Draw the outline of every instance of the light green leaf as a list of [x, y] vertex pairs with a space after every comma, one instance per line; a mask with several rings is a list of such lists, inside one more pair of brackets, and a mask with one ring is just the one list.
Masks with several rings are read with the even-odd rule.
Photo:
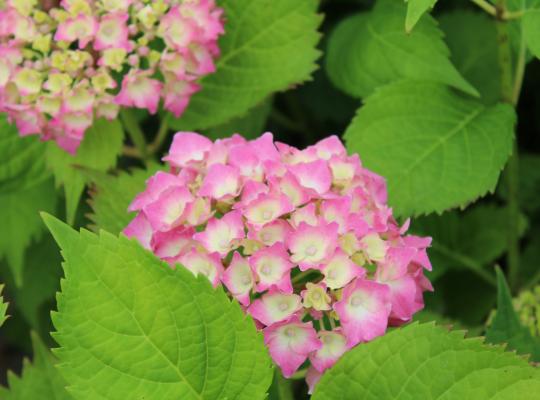
[[465, 399], [484, 400], [492, 399], [503, 400], [536, 400], [540, 389], [540, 371], [528, 364], [526, 360], [509, 352], [504, 352], [502, 347], [484, 345], [480, 338], [463, 339], [463, 332], [455, 331], [449, 332], [432, 324], [413, 324], [403, 328], [397, 329], [369, 343], [363, 344], [346, 353], [336, 365], [325, 373], [316, 387], [312, 400], [349, 400], [358, 400], [414, 399], [433, 400]]
[[128, 212], [128, 207], [137, 195], [145, 189], [145, 183], [147, 179], [157, 171], [159, 167], [157, 164], [152, 164], [148, 170], [135, 169], [130, 172], [121, 172], [117, 175], [109, 175], [98, 171], [88, 170], [81, 171], [94, 182], [90, 202], [93, 212], [89, 217], [93, 222], [96, 231], [102, 229], [114, 234], [119, 234], [128, 224], [134, 217], [133, 213]]
[[523, 16], [522, 27], [524, 38], [526, 43], [528, 47], [531, 52], [535, 57], [540, 58], [540, 10], [534, 10], [530, 9], [532, 10], [527, 10]]
[[55, 358], [44, 345], [36, 334], [32, 332], [31, 336], [34, 352], [33, 362], [31, 363], [26, 359], [24, 360], [22, 376], [18, 378], [12, 371], [8, 372], [8, 382], [9, 390], [5, 389], [0, 386], [0, 397], [4, 400], [31, 400], [35, 399], [52, 400], [68, 400], [72, 398], [65, 389], [66, 383], [58, 371], [55, 367], [57, 361]]
[[56, 331], [54, 337], [61, 347], [56, 351], [61, 363], [59, 367], [66, 379], [70, 390], [77, 399], [263, 399], [271, 382], [273, 369], [261, 336], [257, 331], [252, 319], [243, 313], [238, 303], [230, 301], [222, 289], [214, 290], [205, 276], [194, 277], [187, 269], [179, 266], [174, 270], [144, 249], [135, 241], [122, 236], [118, 238], [104, 231], [98, 236], [85, 230], [78, 233], [57, 219], [47, 215], [43, 218], [62, 249], [66, 279], [62, 283], [62, 292], [57, 296], [58, 312], [52, 316]]
[[406, 0], [407, 4], [407, 12], [405, 22], [405, 28], [406, 32], [410, 33], [414, 27], [418, 22], [425, 12], [433, 8], [437, 0]]
[[486, 340], [491, 343], [497, 344], [502, 343], [507, 343], [509, 349], [515, 350], [520, 354], [530, 355], [532, 361], [540, 361], [540, 340], [537, 338], [533, 338], [529, 330], [521, 324], [513, 306], [511, 294], [502, 271], [497, 267], [498, 296], [497, 297], [497, 310], [495, 316], [486, 332]]
[[384, 176], [388, 180], [389, 202], [397, 215], [408, 216], [434, 212], [465, 205], [495, 188], [499, 175], [511, 152], [515, 119], [515, 112], [509, 105], [501, 104], [487, 107], [475, 100], [463, 98], [449, 88], [442, 85], [423, 82], [403, 81], [382, 88], [369, 98], [360, 110], [345, 134], [348, 149], [352, 152], [358, 152], [366, 167]]
[[476, 91], [459, 73], [449, 60], [449, 52], [442, 38], [443, 35], [432, 16], [427, 15], [420, 21], [413, 32], [408, 34], [402, 29], [406, 10], [405, 5], [395, 0], [379, 0], [371, 12], [354, 15], [342, 21], [329, 38], [326, 66], [330, 78], [335, 85], [348, 94], [358, 97], [368, 97], [377, 87], [402, 79], [416, 79], [447, 84], [476, 96]]
[[498, 49], [495, 23], [494, 19], [482, 13], [463, 10], [442, 14], [438, 20], [445, 35], [445, 40], [451, 52], [451, 60], [462, 75], [480, 92], [482, 102], [486, 104], [494, 104], [500, 97], [500, 70], [498, 64]]
[[[469, 269], [491, 284], [496, 284], [494, 275], [491, 271], [494, 262], [506, 252], [508, 246], [507, 231], [508, 220], [507, 209], [491, 205], [479, 205], [464, 212], [451, 211], [443, 214], [417, 218], [412, 222], [412, 230], [419, 233], [433, 238], [433, 242], [429, 252], [431, 261], [433, 265], [433, 273], [430, 278], [435, 279], [451, 269], [459, 268], [464, 269]], [[520, 218], [520, 235], [524, 234], [527, 224], [525, 218]], [[490, 270], [486, 270], [488, 266]]]
[[2, 228], [0, 234], [0, 258], [6, 258], [14, 276], [15, 282], [19, 287], [22, 283], [22, 270], [24, 263], [24, 252], [33, 240], [38, 240], [43, 230], [43, 226], [39, 217], [39, 211], [54, 212], [56, 205], [57, 199], [50, 173], [46, 170], [44, 157], [45, 145], [36, 137], [19, 137], [15, 127], [8, 124], [3, 114], [0, 118], [0, 152], [2, 159], [0, 166], [0, 219], [2, 223]]
[[108, 121], [104, 119], [98, 119], [87, 131], [83, 140], [74, 157], [58, 147], [55, 142], [50, 142], [47, 151], [47, 163], [54, 173], [56, 184], [64, 186], [66, 201], [67, 222], [73, 223], [78, 205], [85, 186], [88, 181], [78, 167], [87, 167], [101, 171], [105, 171], [116, 165], [117, 156], [121, 153], [124, 132], [119, 121]]
[[203, 133], [208, 137], [214, 140], [221, 138], [228, 137], [235, 133], [238, 133], [248, 139], [254, 139], [264, 133], [264, 128], [272, 107], [272, 99], [266, 99], [260, 104], [250, 110], [245, 115], [233, 119], [225, 123], [206, 130]]
[[5, 321], [8, 317], [7, 313], [6, 315], [8, 304], [6, 303], [4, 303], [3, 298], [1, 295], [4, 287], [3, 283], [1, 286], [0, 284], [0, 326], [2, 326]]
[[320, 53], [316, 48], [320, 35], [316, 30], [323, 18], [317, 14], [318, 1], [314, 0], [222, 0], [218, 3], [225, 9], [225, 32], [219, 43], [221, 54], [216, 63], [216, 72], [202, 79], [202, 91], [194, 95], [187, 110], [180, 119], [172, 120], [171, 126], [176, 129], [204, 129], [224, 123], [233, 118], [241, 115], [264, 100], [271, 93], [284, 90], [293, 85], [307, 80], [316, 67], [315, 62]]

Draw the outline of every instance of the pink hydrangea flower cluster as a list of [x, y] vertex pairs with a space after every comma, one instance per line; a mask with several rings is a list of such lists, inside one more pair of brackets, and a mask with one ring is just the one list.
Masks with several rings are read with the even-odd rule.
[[43, 138], [56, 140], [59, 146], [74, 154], [94, 116], [115, 119], [121, 106], [143, 108], [155, 114], [162, 99], [164, 108], [178, 117], [183, 113], [193, 93], [199, 90], [197, 79], [214, 71], [214, 59], [219, 53], [217, 39], [223, 32], [222, 9], [216, 7], [214, 0], [64, 0], [60, 2], [31, 0], [8, 0], [0, 5], [0, 111], [5, 112], [16, 124], [21, 135], [38, 134]]
[[170, 172], [160, 171], [148, 180], [146, 189], [135, 198], [128, 209], [139, 212], [125, 230], [127, 236], [137, 238], [142, 245], [173, 266], [179, 263], [195, 274], [204, 274], [215, 287], [222, 283], [254, 319], [262, 331], [271, 356], [286, 377], [292, 376], [306, 360], [311, 360], [307, 378], [310, 386], [350, 348], [384, 334], [388, 327], [406, 323], [423, 305], [423, 292], [432, 288], [423, 271], [431, 267], [426, 251], [432, 239], [405, 234], [409, 223], [398, 226], [388, 205], [385, 180], [361, 166], [358, 155], [348, 156], [339, 138], [332, 136], [302, 151], [282, 143], [275, 143], [270, 132], [251, 142], [238, 135], [214, 142], [196, 133], [180, 132], [175, 135], [170, 152], [164, 159], [170, 166]]

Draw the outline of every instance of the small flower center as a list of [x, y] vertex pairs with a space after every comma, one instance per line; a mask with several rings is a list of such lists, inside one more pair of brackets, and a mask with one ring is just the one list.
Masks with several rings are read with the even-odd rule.
[[289, 305], [285, 302], [281, 302], [279, 305], [279, 310], [282, 311], [286, 311], [289, 307]]
[[264, 264], [261, 269], [261, 273], [264, 275], [270, 275], [272, 270], [271, 266], [267, 264]]
[[314, 256], [317, 252], [317, 248], [315, 246], [311, 245], [312, 246], [307, 247], [306, 251], [306, 255], [310, 256]]
[[267, 211], [264, 211], [262, 215], [263, 217], [263, 219], [268, 220], [272, 218], [272, 212], [269, 210], [265, 210]]
[[321, 299], [321, 295], [320, 293], [316, 291], [317, 292], [313, 292], [312, 294], [312, 298], [315, 300], [319, 300]]
[[265, 242], [269, 242], [271, 239], [271, 234], [267, 232], [266, 232], [261, 235], [261, 239]]
[[335, 279], [337, 276], [337, 272], [333, 269], [329, 271], [327, 275], [329, 279]]
[[224, 239], [222, 239], [219, 243], [219, 244], [221, 248], [226, 249], [229, 245], [229, 244], [228, 240]]
[[246, 285], [250, 285], [252, 281], [251, 278], [252, 277], [248, 274], [244, 274], [244, 275], [241, 280], [242, 284], [248, 286]]
[[284, 332], [287, 337], [293, 337], [295, 336], [295, 332], [293, 328], [291, 327], [289, 327], [285, 329], [285, 332]]
[[353, 307], [357, 307], [361, 305], [362, 301], [362, 299], [361, 297], [357, 295], [352, 297], [350, 303]]

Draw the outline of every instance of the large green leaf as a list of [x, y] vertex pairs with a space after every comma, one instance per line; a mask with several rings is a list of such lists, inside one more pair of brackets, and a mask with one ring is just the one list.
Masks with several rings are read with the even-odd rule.
[[37, 137], [19, 137], [15, 127], [8, 124], [4, 115], [0, 115], [0, 152], [2, 159], [0, 166], [0, 219], [2, 223], [2, 228], [0, 232], [0, 258], [6, 257], [14, 276], [17, 285], [22, 285], [22, 270], [24, 263], [24, 252], [31, 242], [39, 238], [44, 228], [39, 217], [39, 211], [54, 212], [57, 200], [51, 175], [46, 169], [44, 156], [45, 144], [40, 142]]
[[388, 179], [389, 201], [397, 215], [407, 216], [433, 212], [441, 212], [446, 209], [465, 205], [495, 188], [499, 175], [511, 152], [515, 114], [511, 106], [501, 103], [488, 108], [475, 100], [461, 97], [449, 88], [442, 85], [424, 82], [404, 81], [383, 87], [367, 100], [345, 133], [348, 149], [352, 152], [358, 152], [366, 166]]
[[404, 0], [408, 3], [407, 8], [407, 12], [405, 22], [405, 28], [406, 32], [410, 33], [414, 27], [418, 22], [424, 13], [433, 8], [437, 0]]
[[480, 338], [463, 339], [463, 332], [455, 331], [449, 332], [432, 324], [413, 324], [404, 328], [396, 330], [367, 344], [362, 344], [345, 354], [339, 362], [324, 375], [316, 387], [313, 400], [352, 399], [356, 400], [417, 399], [429, 400], [434, 399], [465, 399], [530, 400], [537, 399], [540, 388], [540, 371], [528, 364], [526, 360], [497, 346], [485, 346]]
[[2, 326], [5, 321], [8, 317], [6, 313], [7, 311], [8, 304], [6, 303], [4, 303], [3, 298], [1, 295], [4, 287], [3, 283], [1, 286], [0, 284], [0, 326]]
[[500, 97], [500, 70], [498, 64], [498, 49], [495, 23], [494, 19], [482, 13], [460, 10], [445, 14], [439, 18], [440, 26], [444, 33], [446, 41], [451, 53], [451, 60], [462, 75], [480, 92], [482, 101], [486, 104], [494, 104]]
[[516, 351], [520, 354], [530, 355], [533, 361], [540, 361], [540, 342], [539, 338], [533, 338], [529, 329], [522, 325], [512, 303], [512, 298], [507, 284], [504, 275], [501, 270], [497, 268], [498, 295], [497, 298], [497, 310], [495, 316], [486, 332], [486, 341], [493, 343], [507, 343], [509, 348]]
[[406, 11], [405, 5], [395, 0], [379, 0], [371, 12], [351, 16], [340, 23], [329, 39], [326, 65], [330, 78], [335, 85], [352, 96], [365, 97], [369, 95], [378, 87], [405, 78], [422, 80], [447, 84], [473, 94], [477, 94], [476, 90], [463, 78], [449, 60], [449, 52], [442, 38], [443, 35], [432, 16], [427, 15], [420, 21], [412, 33], [408, 34], [402, 29]]
[[8, 380], [9, 390], [5, 389], [0, 386], [0, 398], [3, 400], [31, 400], [35, 399], [52, 400], [68, 400], [72, 398], [65, 389], [66, 383], [58, 371], [55, 367], [57, 361], [55, 358], [44, 345], [36, 334], [31, 335], [34, 352], [33, 362], [31, 364], [26, 358], [24, 361], [22, 376], [18, 378], [12, 371], [8, 372]]
[[[448, 270], [455, 268], [470, 269], [486, 281], [495, 284], [495, 276], [485, 267], [493, 267], [492, 263], [505, 253], [508, 245], [507, 234], [508, 218], [507, 209], [491, 205], [480, 205], [463, 212], [452, 211], [439, 215], [433, 215], [417, 218], [413, 222], [412, 229], [416, 232], [433, 237], [433, 242], [429, 251], [431, 261], [434, 267], [431, 279], [438, 277]], [[526, 219], [520, 218], [520, 234], [524, 233], [526, 226]]]
[[88, 181], [78, 167], [87, 167], [101, 171], [105, 171], [116, 165], [116, 160], [122, 149], [123, 137], [123, 129], [119, 121], [108, 121], [104, 119], [99, 119], [88, 129], [82, 142], [75, 156], [71, 155], [58, 147], [54, 142], [49, 143], [47, 151], [47, 163], [54, 173], [57, 185], [63, 185], [65, 190], [67, 222], [73, 223], [78, 205], [85, 186]]
[[45, 221], [62, 249], [62, 253], [66, 261], [63, 265], [66, 277], [62, 284], [62, 292], [57, 296], [58, 312], [52, 316], [56, 331], [54, 338], [60, 345], [57, 354], [61, 362], [59, 367], [76, 399], [264, 399], [272, 378], [271, 363], [262, 339], [250, 317], [245, 316], [237, 302], [230, 301], [222, 289], [214, 290], [204, 276], [195, 277], [186, 269], [179, 266], [174, 270], [144, 249], [135, 241], [122, 236], [118, 238], [104, 231], [98, 236], [85, 230], [78, 233], [54, 217], [44, 216]]
[[91, 198], [90, 202], [93, 212], [89, 217], [93, 221], [95, 230], [102, 229], [114, 234], [120, 233], [128, 224], [135, 215], [128, 212], [128, 206], [134, 199], [136, 195], [144, 190], [146, 180], [157, 171], [159, 165], [153, 164], [147, 170], [139, 169], [135, 169], [130, 172], [121, 172], [117, 175], [109, 175], [98, 171], [90, 170], [83, 170], [83, 173], [95, 183], [91, 192]]
[[220, 0], [220, 5], [225, 9], [225, 33], [219, 43], [221, 54], [216, 63], [216, 72], [202, 79], [202, 91], [194, 95], [186, 112], [180, 119], [172, 120], [171, 125], [177, 129], [204, 129], [226, 122], [234, 117], [244, 114], [248, 109], [254, 107], [270, 94], [307, 80], [316, 67], [315, 60], [320, 56], [316, 48], [320, 35], [316, 30], [322, 19], [317, 13], [318, 1], [314, 0]]

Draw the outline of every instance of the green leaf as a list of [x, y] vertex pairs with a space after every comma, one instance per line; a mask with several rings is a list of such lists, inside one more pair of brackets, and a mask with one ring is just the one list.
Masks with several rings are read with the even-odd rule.
[[130, 173], [122, 171], [117, 175], [109, 175], [98, 171], [90, 170], [83, 170], [82, 172], [95, 183], [91, 192], [91, 198], [90, 202], [93, 212], [89, 217], [93, 222], [96, 231], [102, 229], [114, 234], [119, 234], [128, 224], [134, 216], [133, 213], [128, 213], [128, 207], [138, 193], [142, 192], [145, 188], [145, 183], [148, 178], [156, 172], [160, 167], [156, 164], [152, 164], [148, 170], [134, 169]]
[[0, 258], [6, 258], [18, 286], [22, 285], [22, 270], [24, 263], [24, 252], [33, 240], [38, 240], [43, 230], [43, 226], [39, 217], [39, 211], [54, 212], [56, 205], [57, 199], [50, 173], [46, 170], [44, 154], [45, 144], [39, 141], [37, 137], [19, 137], [15, 126], [9, 125], [4, 114], [0, 118], [0, 152], [2, 159], [0, 166], [0, 219], [2, 223], [2, 229], [0, 235]]
[[405, 22], [405, 29], [407, 33], [410, 33], [414, 27], [418, 22], [425, 12], [433, 8], [437, 0], [404, 0], [408, 3], [407, 8], [407, 12]]
[[3, 298], [1, 295], [4, 287], [3, 283], [1, 286], [0, 284], [0, 325], [1, 327], [8, 317], [7, 313], [6, 315], [8, 304], [6, 303], [4, 303]]
[[397, 215], [408, 216], [434, 212], [465, 205], [495, 188], [499, 175], [511, 152], [515, 119], [515, 112], [511, 106], [501, 103], [488, 108], [475, 100], [462, 97], [443, 85], [424, 82], [404, 81], [383, 87], [366, 101], [345, 133], [348, 149], [352, 152], [358, 152], [366, 166], [388, 179], [389, 201]]
[[22, 315], [31, 328], [39, 333], [44, 337], [51, 331], [50, 312], [53, 307], [55, 294], [60, 288], [60, 279], [62, 275], [61, 258], [55, 243], [50, 235], [45, 235], [38, 241], [25, 251], [25, 261], [22, 273], [24, 285], [16, 287], [13, 281], [13, 276], [9, 272], [4, 263], [0, 263], [0, 276], [6, 284], [11, 297], [14, 301], [14, 306]]
[[[540, 209], [540, 156], [535, 154], [521, 153], [519, 156], [519, 191], [518, 195], [521, 209], [529, 214], [534, 216]], [[498, 188], [498, 193], [502, 199], [507, 200], [508, 198], [507, 181], [502, 179]]]
[[507, 343], [509, 349], [515, 350], [520, 354], [531, 355], [532, 361], [540, 361], [540, 340], [537, 338], [533, 338], [529, 330], [521, 324], [513, 306], [511, 294], [502, 271], [497, 267], [498, 296], [497, 297], [497, 311], [493, 320], [486, 332], [486, 340], [491, 343], [499, 344], [500, 343]]
[[523, 16], [522, 26], [522, 30], [526, 44], [527, 44], [528, 48], [535, 57], [540, 58], [540, 10], [527, 10]]
[[213, 140], [230, 136], [235, 133], [238, 133], [248, 139], [254, 139], [264, 133], [264, 128], [272, 107], [272, 99], [267, 99], [254, 108], [250, 110], [244, 115], [233, 119], [225, 123], [203, 131], [205, 135]]
[[269, 393], [268, 400], [294, 400], [293, 385], [293, 381], [289, 379], [284, 378], [280, 370], [276, 369], [274, 374], [274, 378], [272, 384], [269, 389]]
[[331, 35], [329, 40], [326, 66], [330, 78], [335, 85], [348, 94], [358, 97], [368, 97], [377, 87], [402, 79], [415, 79], [446, 84], [462, 90], [470, 94], [477, 95], [476, 91], [459, 73], [449, 60], [449, 51], [442, 39], [443, 35], [433, 18], [427, 15], [420, 21], [413, 32], [408, 35], [403, 28], [403, 22], [405, 15], [405, 5], [395, 0], [379, 0], [371, 12], [354, 15], [342, 21]]
[[505, 352], [501, 346], [485, 346], [479, 338], [463, 339], [463, 332], [456, 331], [450, 332], [433, 324], [413, 324], [403, 328], [397, 329], [369, 343], [360, 345], [345, 354], [336, 365], [324, 374], [315, 389], [313, 400], [351, 399], [374, 400], [399, 399], [472, 399], [477, 400], [492, 399], [505, 400], [524, 399], [531, 400], [536, 399], [540, 389], [540, 371], [529, 365], [526, 360], [509, 352]]
[[171, 119], [171, 126], [176, 129], [193, 130], [205, 129], [228, 121], [260, 103], [273, 92], [285, 90], [291, 86], [307, 80], [316, 68], [315, 62], [320, 53], [316, 48], [320, 35], [316, 30], [323, 18], [317, 14], [318, 0], [300, 0], [296, 1], [284, 0], [221, 0], [219, 5], [225, 9], [225, 32], [219, 43], [221, 54], [216, 63], [216, 72], [202, 79], [202, 90], [194, 95], [187, 110], [180, 119]]
[[[471, 270], [489, 283], [496, 284], [494, 275], [486, 270], [486, 266], [491, 268], [493, 263], [506, 252], [508, 246], [507, 231], [508, 222], [507, 209], [491, 205], [479, 205], [464, 212], [452, 211], [439, 215], [433, 215], [417, 218], [413, 221], [412, 230], [424, 235], [433, 237], [433, 242], [429, 252], [431, 261], [433, 265], [433, 274], [429, 277], [433, 280], [440, 276], [450, 269], [458, 268]], [[524, 216], [520, 221], [520, 235], [524, 234], [527, 224]]]
[[135, 241], [122, 236], [118, 238], [104, 231], [98, 236], [83, 229], [80, 234], [53, 217], [45, 215], [44, 220], [62, 249], [66, 279], [62, 283], [62, 292], [57, 296], [58, 312], [52, 316], [56, 331], [54, 337], [61, 347], [56, 351], [61, 363], [59, 367], [66, 379], [70, 390], [77, 399], [263, 399], [271, 382], [273, 369], [261, 336], [257, 331], [252, 319], [244, 314], [237, 302], [231, 302], [222, 289], [214, 290], [205, 276], [195, 277], [186, 269], [179, 266], [174, 270], [144, 249]]
[[462, 75], [480, 92], [482, 101], [486, 104], [494, 104], [500, 97], [500, 70], [498, 64], [498, 49], [495, 23], [494, 19], [482, 13], [460, 10], [442, 15], [438, 20], [445, 35], [446, 42], [451, 52], [451, 60]]
[[66, 207], [67, 221], [71, 224], [73, 223], [78, 205], [85, 186], [89, 182], [78, 167], [87, 167], [101, 171], [105, 171], [116, 165], [117, 156], [121, 153], [124, 133], [119, 121], [108, 121], [104, 119], [98, 119], [87, 131], [83, 140], [75, 156], [71, 155], [58, 147], [55, 142], [50, 142], [47, 151], [47, 162], [54, 174], [57, 186], [63, 185], [66, 198]]
[[4, 400], [25, 400], [36, 399], [59, 400], [70, 400], [72, 398], [65, 389], [66, 383], [58, 371], [55, 367], [57, 361], [55, 358], [44, 345], [36, 334], [32, 332], [31, 336], [34, 352], [33, 362], [31, 363], [26, 359], [24, 360], [22, 376], [18, 378], [12, 371], [8, 372], [8, 378], [9, 390], [5, 389], [0, 386], [0, 397]]

